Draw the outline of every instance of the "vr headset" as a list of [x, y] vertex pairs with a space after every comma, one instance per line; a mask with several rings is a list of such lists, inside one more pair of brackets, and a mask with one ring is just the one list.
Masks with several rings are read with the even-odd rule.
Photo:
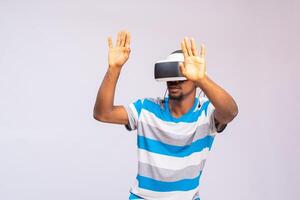
[[184, 62], [184, 56], [181, 49], [176, 51], [172, 52], [166, 59], [155, 62], [154, 73], [154, 77], [156, 81], [172, 81], [187, 80], [182, 74], [180, 70], [179, 64], [180, 62]]

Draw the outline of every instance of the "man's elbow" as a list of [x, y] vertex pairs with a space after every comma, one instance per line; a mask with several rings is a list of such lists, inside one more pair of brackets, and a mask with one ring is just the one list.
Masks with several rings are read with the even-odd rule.
[[238, 114], [239, 110], [238, 112], [238, 107], [236, 107], [232, 113], [232, 118], [235, 118]]
[[231, 121], [237, 116], [239, 111], [238, 112], [238, 107], [236, 106], [235, 110], [234, 108], [232, 112], [230, 112], [230, 114], [228, 118], [229, 118], [229, 121]]
[[98, 121], [105, 122], [109, 121], [108, 120], [107, 116], [104, 114], [98, 113], [94, 111], [93, 114], [93, 118]]
[[226, 113], [221, 113], [216, 111], [215, 115], [217, 120], [221, 123], [226, 124], [227, 124], [233, 120], [237, 115], [238, 114], [238, 110], [237, 108], [231, 111], [229, 111], [225, 114]]

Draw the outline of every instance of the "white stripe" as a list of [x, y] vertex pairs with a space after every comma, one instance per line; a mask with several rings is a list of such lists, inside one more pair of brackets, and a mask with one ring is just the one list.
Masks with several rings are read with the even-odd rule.
[[126, 111], [127, 111], [130, 130], [135, 130], [137, 128], [138, 120], [138, 114], [133, 103], [130, 103], [132, 104], [128, 104], [130, 105], [125, 107]]
[[199, 186], [192, 190], [186, 191], [179, 191], [163, 192], [159, 192], [145, 189], [141, 188], [138, 187], [138, 181], [136, 178], [132, 187], [131, 186], [131, 191], [135, 194], [139, 196], [148, 200], [182, 200], [187, 199], [192, 200], [193, 196], [199, 191]]
[[191, 155], [184, 157], [177, 157], [159, 154], [150, 152], [146, 150], [138, 148], [138, 157], [139, 161], [156, 167], [168, 169], [173, 170], [180, 170], [193, 165], [200, 165], [202, 160], [206, 159], [209, 153], [209, 147], [205, 148], [200, 152], [196, 152], [191, 154]]
[[184, 137], [191, 135], [195, 132], [196, 128], [201, 125], [209, 122], [209, 118], [205, 116], [204, 111], [201, 115], [196, 122], [189, 123], [185, 122], [179, 122], [177, 123], [164, 121], [157, 117], [152, 113], [147, 110], [143, 109], [141, 112], [140, 116], [140, 120], [141, 122], [160, 129], [161, 130], [166, 132], [173, 133], [176, 135], [181, 135]]
[[128, 106], [130, 106], [132, 111], [133, 111], [134, 117], [136, 119], [138, 119], [138, 114], [136, 109], [133, 103]]

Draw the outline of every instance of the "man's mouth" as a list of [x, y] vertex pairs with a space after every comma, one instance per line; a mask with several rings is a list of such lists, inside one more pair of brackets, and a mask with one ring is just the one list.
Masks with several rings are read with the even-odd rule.
[[168, 87], [169, 91], [174, 92], [180, 90], [180, 87], [170, 86]]

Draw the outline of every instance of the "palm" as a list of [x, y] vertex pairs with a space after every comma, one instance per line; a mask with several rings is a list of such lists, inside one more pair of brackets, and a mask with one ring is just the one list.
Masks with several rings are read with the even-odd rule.
[[108, 61], [109, 59], [109, 65], [114, 66], [121, 66], [128, 60], [129, 56], [129, 52], [128, 52], [126, 47], [116, 47], [109, 50]]
[[206, 68], [205, 65], [205, 60], [200, 58], [199, 56], [188, 56], [190, 57], [186, 57], [185, 60], [184, 64], [185, 66], [186, 72], [185, 74], [187, 79], [194, 81], [196, 81], [204, 77], [205, 75]]
[[204, 45], [201, 45], [201, 49], [200, 56], [198, 55], [195, 43], [193, 38], [190, 42], [186, 37], [181, 43], [182, 50], [184, 55], [184, 64], [181, 64], [180, 67], [182, 73], [188, 80], [197, 81], [198, 81], [204, 78], [206, 74], [205, 52], [205, 50]]
[[109, 50], [108, 57], [109, 66], [114, 67], [122, 67], [127, 60], [128, 60], [130, 52], [131, 52], [130, 47], [130, 33], [125, 31], [122, 31], [118, 33], [117, 39], [115, 47], [113, 47], [112, 40], [112, 39], [110, 36], [108, 39]]

